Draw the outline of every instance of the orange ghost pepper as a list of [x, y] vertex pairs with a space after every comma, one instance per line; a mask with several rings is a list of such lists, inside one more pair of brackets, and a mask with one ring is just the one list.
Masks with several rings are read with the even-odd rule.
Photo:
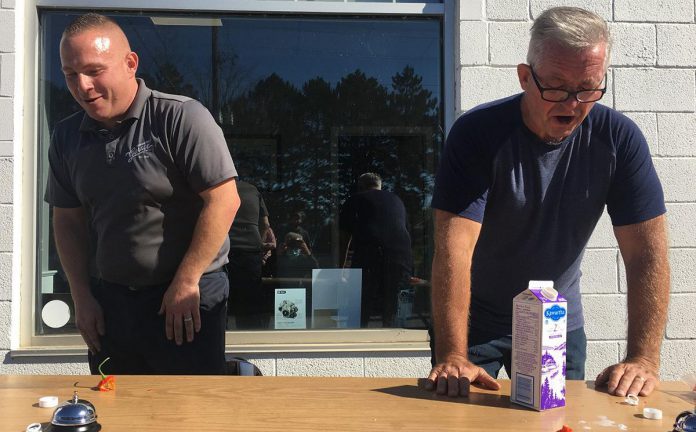
[[573, 432], [572, 428], [566, 425], [562, 425], [564, 426], [556, 432]]
[[102, 379], [98, 382], [98, 391], [108, 391], [115, 390], [116, 386], [115, 379], [115, 375], [110, 375], [106, 376], [102, 371], [101, 367], [111, 358], [107, 357], [103, 362], [98, 365], [98, 370], [101, 375]]

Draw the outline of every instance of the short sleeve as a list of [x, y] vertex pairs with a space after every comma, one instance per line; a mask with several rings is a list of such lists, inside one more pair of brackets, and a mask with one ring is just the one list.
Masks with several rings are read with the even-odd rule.
[[617, 128], [617, 142], [616, 169], [614, 178], [608, 194], [607, 209], [613, 225], [618, 226], [627, 225], [642, 222], [658, 216], [666, 212], [663, 189], [653, 164], [647, 143], [639, 128], [630, 120], [626, 118]]
[[64, 208], [76, 208], [82, 205], [78, 197], [73, 184], [70, 178], [69, 171], [64, 159], [59, 151], [60, 145], [58, 138], [58, 133], [54, 131], [49, 148], [48, 155], [48, 160], [49, 170], [44, 200], [55, 207]]
[[198, 193], [237, 176], [236, 170], [223, 133], [208, 110], [196, 100], [190, 100], [182, 104], [182, 111], [172, 133], [174, 148], [173, 154], [177, 164], [184, 173], [192, 189]]
[[447, 138], [443, 155], [440, 162], [436, 176], [434, 192], [431, 207], [459, 215], [480, 223], [483, 218], [490, 181], [491, 159], [483, 149], [485, 144], [474, 128], [468, 127], [472, 123], [467, 117], [461, 117], [453, 126]]

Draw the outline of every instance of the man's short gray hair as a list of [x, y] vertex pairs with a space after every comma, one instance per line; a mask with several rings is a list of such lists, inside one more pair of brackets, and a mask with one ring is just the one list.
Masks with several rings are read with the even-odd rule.
[[609, 67], [609, 59], [611, 48], [611, 35], [606, 21], [594, 13], [581, 8], [573, 7], [554, 7], [546, 10], [536, 18], [530, 31], [531, 36], [527, 56], [527, 63], [533, 66], [541, 62], [549, 45], [554, 44], [573, 50], [583, 50], [601, 43], [606, 43], [606, 51], [605, 68]]
[[360, 191], [371, 189], [381, 189], [382, 185], [382, 180], [380, 176], [375, 173], [369, 172], [363, 174], [359, 176], [357, 183]]
[[114, 26], [122, 31], [122, 30], [116, 21], [109, 17], [96, 13], [90, 12], [77, 17], [70, 22], [63, 32], [63, 37], [65, 38], [77, 35], [87, 30], [91, 30], [97, 28], [101, 28], [109, 26]]

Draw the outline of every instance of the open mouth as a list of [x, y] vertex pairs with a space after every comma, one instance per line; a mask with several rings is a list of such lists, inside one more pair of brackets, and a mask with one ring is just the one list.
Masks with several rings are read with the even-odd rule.
[[575, 116], [555, 116], [555, 118], [559, 123], [567, 125], [571, 123], [573, 121], [574, 117]]

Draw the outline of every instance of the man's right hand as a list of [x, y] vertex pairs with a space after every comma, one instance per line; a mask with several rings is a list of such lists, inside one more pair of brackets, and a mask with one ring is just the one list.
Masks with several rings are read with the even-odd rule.
[[88, 347], [89, 351], [94, 355], [101, 350], [100, 342], [100, 336], [105, 335], [105, 328], [102, 308], [96, 300], [91, 294], [87, 294], [78, 301], [75, 302], [76, 325]]
[[424, 384], [427, 390], [436, 390], [436, 394], [446, 394], [451, 397], [464, 396], [468, 396], [469, 392], [470, 383], [478, 384], [484, 388], [491, 390], [499, 390], [501, 385], [482, 368], [473, 364], [465, 356], [453, 354], [445, 357], [443, 362], [437, 364], [432, 369]]

